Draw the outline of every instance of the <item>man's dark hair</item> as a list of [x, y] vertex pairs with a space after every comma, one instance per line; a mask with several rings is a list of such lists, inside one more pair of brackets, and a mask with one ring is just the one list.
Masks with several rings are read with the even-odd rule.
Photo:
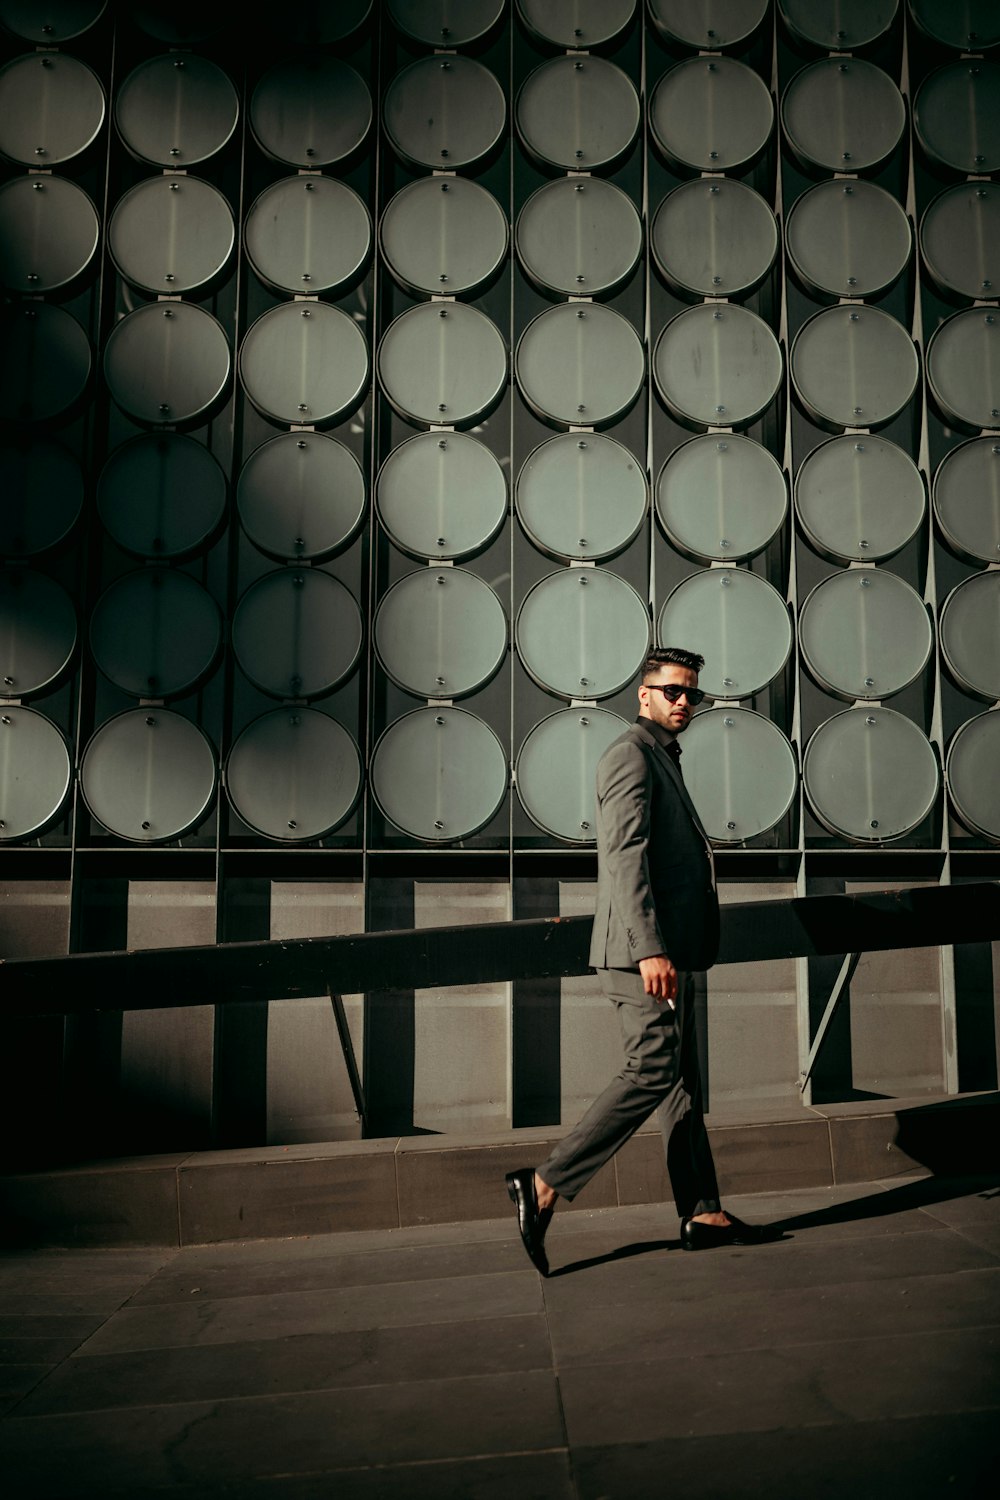
[[680, 648], [664, 647], [651, 649], [644, 663], [642, 673], [642, 682], [647, 681], [666, 665], [678, 665], [700, 674], [704, 666], [704, 658], [699, 654]]

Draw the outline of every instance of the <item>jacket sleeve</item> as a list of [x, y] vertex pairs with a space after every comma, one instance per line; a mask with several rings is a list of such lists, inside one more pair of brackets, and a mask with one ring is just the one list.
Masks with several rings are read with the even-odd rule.
[[625, 931], [634, 962], [668, 951], [657, 923], [650, 877], [648, 847], [650, 823], [651, 771], [645, 755], [638, 745], [626, 741], [612, 745], [599, 762], [596, 789], [601, 814], [599, 856], [610, 884], [612, 908]]

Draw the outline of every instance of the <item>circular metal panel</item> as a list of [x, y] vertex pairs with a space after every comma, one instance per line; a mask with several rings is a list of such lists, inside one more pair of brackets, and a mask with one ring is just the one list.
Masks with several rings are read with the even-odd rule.
[[666, 282], [683, 296], [740, 298], [749, 294], [763, 281], [774, 262], [779, 242], [777, 225], [771, 208], [759, 194], [738, 180], [697, 180], [686, 182], [668, 194], [656, 211], [651, 230], [651, 247], [656, 266]]
[[207, 590], [188, 574], [164, 568], [143, 568], [119, 578], [105, 591], [94, 608], [90, 623], [90, 649], [100, 670], [121, 690], [139, 698], [169, 699], [184, 696], [206, 681], [217, 664], [222, 647], [222, 620], [219, 608]]
[[483, 549], [501, 529], [507, 513], [507, 486], [503, 470], [494, 455], [477, 439], [458, 433], [441, 434], [427, 433], [415, 436], [395, 448], [384, 461], [376, 483], [375, 506], [379, 521], [394, 544], [410, 556], [439, 560], [463, 558]]
[[349, 590], [332, 575], [318, 570], [286, 568], [266, 574], [246, 590], [235, 611], [232, 626], [232, 643], [237, 662], [249, 680], [262, 691], [276, 698], [309, 699], [324, 696], [346, 680], [357, 664], [362, 644], [362, 621], [359, 607]]
[[869, 45], [884, 36], [889, 31], [899, 7], [899, 0], [778, 0], [779, 11], [793, 39], [803, 45], [826, 51], [851, 51]]
[[253, 451], [242, 469], [237, 488], [237, 502], [241, 523], [252, 544], [267, 555], [285, 561], [323, 560], [342, 550], [358, 531], [366, 512], [366, 488], [361, 468], [353, 454], [338, 441], [317, 433], [281, 434]]
[[993, 0], [909, 0], [910, 13], [920, 29], [932, 40], [959, 51], [979, 52], [1000, 43], [1000, 15]]
[[705, 434], [682, 445], [664, 463], [656, 483], [655, 502], [658, 519], [675, 549], [699, 561], [744, 561], [763, 551], [783, 525], [789, 504], [783, 471], [773, 456], [760, 444], [742, 436]]
[[384, 393], [395, 409], [407, 420], [416, 424], [466, 426], [478, 422], [497, 404], [506, 388], [508, 365], [506, 345], [497, 326], [479, 310], [460, 303], [445, 305], [427, 303], [413, 308], [397, 317], [383, 336], [377, 355], [377, 374]]
[[596, 769], [603, 752], [629, 727], [627, 721], [606, 709], [563, 709], [538, 722], [527, 735], [517, 755], [515, 774], [517, 794], [526, 813], [544, 832], [573, 843], [594, 842]]
[[464, 570], [450, 567], [441, 569], [428, 568], [411, 573], [394, 585], [379, 603], [373, 626], [375, 651], [387, 675], [402, 689], [422, 698], [459, 698], [479, 690], [494, 676], [506, 658], [508, 639], [507, 619], [499, 599], [487, 582]]
[[254, 90], [249, 109], [250, 128], [262, 150], [275, 159], [293, 167], [320, 168], [345, 161], [361, 148], [372, 125], [372, 101], [367, 85], [354, 69], [336, 58], [312, 52], [308, 56], [279, 63], [265, 74]]
[[800, 467], [794, 486], [795, 509], [802, 530], [817, 553], [835, 562], [882, 561], [897, 552], [916, 534], [925, 513], [924, 483], [914, 462], [901, 448], [881, 437], [844, 435], [823, 444], [811, 452]]
[[813, 295], [853, 298], [879, 297], [893, 285], [908, 264], [912, 248], [912, 232], [904, 209], [888, 192], [872, 183], [859, 179], [853, 181], [831, 180], [819, 183], [797, 199], [786, 220], [785, 239], [789, 262], [802, 284]]
[[0, 315], [0, 349], [3, 353], [0, 368], [0, 414], [8, 421], [38, 423], [57, 420], [68, 414], [84, 395], [91, 374], [92, 360], [90, 344], [80, 324], [65, 309], [42, 303], [9, 305]]
[[421, 168], [453, 169], [471, 166], [489, 154], [499, 143], [506, 123], [506, 100], [501, 86], [492, 72], [476, 61], [460, 56], [423, 58], [404, 69], [390, 83], [383, 100], [383, 123], [391, 146], [404, 161]]
[[781, 120], [789, 148], [808, 168], [825, 172], [873, 172], [891, 156], [901, 141], [906, 124], [906, 109], [900, 92], [888, 74], [869, 62], [851, 57], [834, 57], [813, 62], [792, 77], [781, 99]]
[[137, 184], [117, 203], [108, 225], [108, 246], [115, 264], [125, 281], [154, 294], [170, 295], [201, 290], [219, 276], [229, 259], [235, 242], [233, 215], [225, 197], [211, 184], [187, 175], [173, 177], [152, 177]]
[[762, 22], [769, 8], [769, 0], [648, 0], [649, 12], [655, 26], [669, 43], [679, 43], [683, 46], [710, 51], [740, 46], [747, 43]]
[[0, 695], [12, 698], [28, 697], [52, 687], [66, 672], [75, 651], [77, 639], [77, 620], [73, 603], [65, 589], [46, 575], [20, 567], [0, 569]]
[[800, 329], [791, 345], [790, 370], [793, 387], [808, 416], [820, 425], [832, 428], [875, 428], [885, 425], [896, 417], [914, 396], [919, 378], [919, 359], [914, 344], [903, 326], [879, 308], [839, 305], [814, 314]]
[[986, 712], [963, 724], [953, 737], [946, 756], [946, 778], [952, 806], [963, 823], [974, 832], [1000, 842], [1000, 776], [996, 775], [1000, 761], [1000, 712]]
[[932, 484], [932, 498], [935, 516], [947, 545], [963, 559], [977, 563], [1000, 562], [1000, 443], [992, 439], [980, 439], [965, 443], [950, 452], [939, 465]]
[[655, 143], [669, 161], [688, 171], [736, 172], [745, 169], [762, 153], [770, 137], [775, 113], [770, 92], [759, 76], [745, 64], [727, 57], [691, 58], [668, 71], [655, 87], [650, 104], [650, 126]]
[[833, 834], [860, 844], [875, 844], [901, 838], [918, 827], [932, 812], [938, 793], [941, 772], [931, 743], [916, 725], [896, 711], [872, 706], [845, 710], [818, 727], [809, 740], [803, 760], [803, 780], [807, 798], [818, 820]]
[[630, 276], [641, 256], [643, 240], [641, 221], [632, 201], [617, 187], [597, 177], [585, 181], [563, 178], [543, 185], [530, 197], [519, 214], [515, 230], [515, 246], [524, 271], [536, 284], [561, 296], [592, 296], [612, 292]]
[[918, 238], [923, 262], [930, 277], [945, 296], [989, 300], [1000, 296], [1000, 191], [995, 184], [979, 181], [957, 184], [943, 192], [929, 204], [921, 219]]
[[603, 58], [589, 55], [582, 57], [556, 57], [538, 67], [527, 78], [518, 92], [515, 109], [517, 128], [527, 152], [544, 164], [562, 170], [591, 171], [610, 167], [628, 152], [638, 132], [641, 115], [639, 100], [632, 82], [622, 70]]
[[517, 11], [528, 33], [534, 40], [565, 49], [589, 50], [613, 42], [629, 24], [636, 10], [636, 0], [516, 0]]
[[650, 634], [648, 609], [634, 589], [616, 574], [597, 568], [569, 568], [547, 575], [529, 591], [521, 605], [515, 624], [516, 645], [523, 667], [544, 690], [567, 699], [601, 699], [623, 690], [639, 672], [648, 651]]
[[104, 349], [104, 374], [113, 399], [127, 415], [143, 425], [175, 425], [203, 420], [227, 387], [230, 373], [230, 347], [220, 322], [200, 307], [181, 302], [166, 304], [148, 304], [128, 314], [115, 325]]
[[235, 812], [248, 826], [268, 839], [298, 843], [322, 838], [342, 824], [357, 803], [362, 781], [361, 757], [352, 735], [332, 718], [316, 710], [300, 707], [270, 711], [243, 729], [232, 748], [226, 765], [226, 789]]
[[80, 463], [68, 451], [54, 443], [26, 442], [0, 447], [0, 493], [5, 497], [0, 512], [0, 556], [23, 558], [32, 557], [62, 542], [73, 529], [81, 513], [84, 497], [84, 482]]
[[696, 714], [684, 734], [684, 781], [710, 839], [720, 842], [741, 842], [767, 832], [784, 818], [793, 804], [798, 786], [798, 771], [794, 749], [779, 728], [764, 716], [745, 708], [730, 707]]
[[56, 818], [66, 800], [71, 785], [72, 767], [66, 741], [57, 726], [37, 711], [18, 705], [4, 705], [0, 721], [0, 842], [37, 836]]
[[392, 274], [405, 289], [419, 294], [459, 295], [473, 291], [491, 280], [507, 255], [508, 227], [505, 213], [495, 198], [476, 183], [460, 177], [419, 179], [402, 188], [390, 201], [381, 219], [379, 233], [381, 251]]
[[263, 415], [280, 424], [324, 425], [338, 422], [357, 409], [366, 392], [370, 366], [367, 342], [356, 321], [333, 305], [318, 303], [289, 303], [271, 309], [256, 320], [246, 334], [239, 356], [239, 374], [247, 396]]
[[333, 178], [315, 176], [284, 178], [263, 191], [251, 206], [244, 232], [247, 255], [257, 276], [266, 284], [282, 291], [306, 294], [337, 292], [356, 283], [366, 269], [372, 249], [372, 225], [368, 209], [354, 190]]
[[622, 315], [602, 305], [576, 306], [562, 303], [537, 315], [522, 333], [515, 354], [515, 375], [524, 400], [542, 419], [557, 425], [598, 427], [617, 422], [634, 404], [642, 389], [645, 371], [645, 352], [634, 327]]
[[180, 47], [196, 46], [219, 32], [227, 19], [225, 6], [199, 6], [190, 0], [175, 1], [174, 5], [129, 5], [131, 21], [149, 36], [165, 44]]
[[504, 0], [387, 0], [387, 9], [396, 28], [410, 39], [429, 46], [449, 49], [468, 45], [482, 40], [499, 20], [505, 8]]
[[54, 176], [36, 176], [11, 179], [0, 187], [0, 283], [17, 293], [52, 293], [69, 285], [87, 269], [96, 253], [100, 223], [90, 196], [68, 179]]
[[598, 561], [611, 557], [629, 544], [641, 529], [647, 510], [646, 476], [638, 460], [621, 444], [607, 436], [562, 434], [538, 446], [523, 464], [515, 485], [515, 504], [519, 520], [531, 543], [540, 550], [558, 558]]
[[921, 146], [934, 164], [962, 174], [989, 174], [1000, 168], [1000, 63], [975, 58], [951, 63], [930, 74], [917, 89], [913, 110], [914, 129]]
[[761, 692], [783, 670], [791, 649], [793, 628], [786, 603], [765, 579], [743, 569], [719, 568], [693, 574], [671, 591], [660, 612], [657, 630], [659, 643], [688, 642], [705, 657], [706, 664], [699, 676], [699, 685], [710, 698], [726, 700], [748, 699]]
[[15, 162], [33, 168], [46, 168], [63, 163], [82, 153], [97, 137], [105, 118], [105, 93], [97, 77], [88, 66], [66, 54], [45, 52], [25, 55], [8, 61], [0, 70], [0, 153]]
[[234, 132], [240, 108], [236, 91], [229, 77], [214, 63], [196, 54], [164, 54], [141, 63], [126, 78], [118, 92], [115, 108], [115, 123], [125, 144], [138, 159], [163, 167], [186, 168], [210, 158], [228, 142]]
[[216, 756], [210, 741], [198, 726], [175, 712], [158, 707], [130, 709], [101, 725], [88, 742], [80, 767], [80, 787], [90, 812], [110, 832], [131, 842], [153, 844], [179, 838], [203, 821], [214, 797], [216, 784]]
[[425, 842], [444, 843], [470, 837], [491, 822], [504, 802], [509, 778], [507, 757], [495, 733], [483, 720], [464, 710], [446, 707], [430, 707], [414, 711], [391, 724], [379, 738], [372, 756], [370, 771], [371, 790], [384, 817], [405, 833]]
[[880, 569], [852, 569], [825, 579], [809, 593], [800, 610], [799, 641], [803, 661], [816, 682], [827, 692], [851, 701], [888, 698], [903, 690], [924, 671], [934, 643], [928, 610], [914, 589], [896, 575]]
[[927, 345], [926, 370], [928, 387], [940, 411], [951, 424], [961, 429], [975, 431], [1000, 428], [1000, 314], [978, 308], [971, 308], [954, 315], [938, 326]]
[[291, 13], [277, 9], [263, 12], [264, 20], [270, 31], [284, 43], [305, 47], [317, 45], [328, 46], [348, 39], [363, 26], [371, 14], [373, 0], [335, 0], [335, 3], [310, 3]]
[[966, 691], [991, 703], [1000, 700], [1000, 572], [992, 570], [968, 577], [950, 592], [942, 607], [939, 627], [942, 657], [955, 682]]
[[17, 36], [50, 47], [54, 47], [80, 36], [96, 24], [106, 9], [107, 0], [93, 0], [89, 3], [83, 3], [79, 0], [48, 0], [44, 5], [18, 0], [5, 0], [0, 6], [0, 22]]
[[659, 335], [653, 356], [653, 372], [657, 390], [669, 412], [685, 425], [746, 427], [761, 416], [777, 395], [783, 375], [782, 351], [771, 329], [760, 317], [737, 304], [717, 305], [705, 304], [689, 308], [671, 320]]
[[124, 444], [108, 457], [97, 484], [97, 504], [102, 523], [120, 548], [138, 557], [154, 560], [175, 560], [193, 555], [204, 548], [223, 522], [226, 508], [226, 481], [222, 469], [208, 448], [192, 439], [175, 433], [145, 434]]

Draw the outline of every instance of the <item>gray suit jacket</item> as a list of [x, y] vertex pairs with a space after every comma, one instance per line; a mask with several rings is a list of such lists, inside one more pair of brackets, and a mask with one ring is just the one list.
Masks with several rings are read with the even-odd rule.
[[710, 842], [673, 759], [639, 720], [614, 742], [599, 760], [596, 777], [598, 878], [590, 963], [597, 968], [637, 968], [640, 959], [665, 953], [680, 971], [710, 968], [718, 951], [719, 915]]

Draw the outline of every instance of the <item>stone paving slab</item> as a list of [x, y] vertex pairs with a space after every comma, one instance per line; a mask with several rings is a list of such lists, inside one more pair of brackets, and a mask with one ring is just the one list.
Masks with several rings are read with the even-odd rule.
[[18, 1500], [84, 1500], [90, 1496], [189, 1500], [642, 1500], [660, 1500], [679, 1484], [703, 1500], [754, 1500], [799, 1494], [806, 1500], [866, 1500], [899, 1491], [912, 1500], [995, 1479], [995, 1434], [1000, 1416], [1000, 1180], [892, 1179], [730, 1198], [729, 1206], [749, 1220], [781, 1223], [785, 1236], [774, 1244], [693, 1254], [682, 1253], [670, 1204], [586, 1209], [556, 1217], [548, 1239], [554, 1276], [543, 1282], [524, 1257], [511, 1214], [495, 1220], [202, 1246], [157, 1252], [81, 1250], [0, 1256], [0, 1487]]

